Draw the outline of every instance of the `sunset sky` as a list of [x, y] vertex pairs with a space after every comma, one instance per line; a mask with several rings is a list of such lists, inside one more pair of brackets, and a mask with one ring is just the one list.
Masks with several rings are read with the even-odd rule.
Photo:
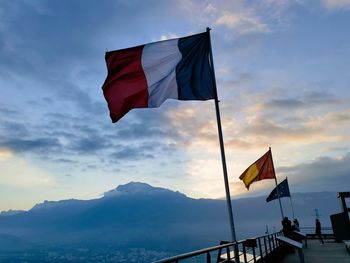
[[288, 177], [291, 192], [330, 191], [350, 191], [350, 0], [294, 0], [228, 1], [178, 0], [78, 1], [64, 0], [44, 1], [15, 0], [0, 2], [0, 210], [17, 209], [30, 209], [34, 204], [48, 200], [95, 198], [121, 184], [137, 181], [182, 192], [191, 197], [200, 198], [223, 198], [225, 194], [215, 114], [214, 100], [185, 102], [169, 100], [159, 108], [132, 110], [116, 124], [112, 124], [101, 88], [107, 73], [104, 58], [105, 51], [124, 48], [165, 39], [181, 37], [205, 31], [206, 27], [211, 27], [212, 44], [222, 120], [227, 163], [232, 198], [268, 195], [275, 185], [272, 179], [252, 184], [248, 192], [238, 177], [243, 171], [271, 147], [278, 181]]

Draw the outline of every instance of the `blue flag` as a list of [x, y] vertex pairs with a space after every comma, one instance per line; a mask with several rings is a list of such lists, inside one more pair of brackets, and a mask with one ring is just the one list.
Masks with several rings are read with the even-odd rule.
[[287, 178], [279, 184], [278, 185], [275, 189], [274, 188], [268, 197], [267, 196], [266, 202], [268, 202], [278, 198], [277, 192], [277, 188], [280, 197], [290, 197], [290, 193], [288, 183]]

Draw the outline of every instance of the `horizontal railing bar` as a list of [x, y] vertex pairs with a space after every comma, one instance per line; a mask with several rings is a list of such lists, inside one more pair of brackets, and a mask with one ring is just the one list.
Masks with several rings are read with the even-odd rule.
[[[153, 262], [155, 263], [170, 262], [196, 256], [221, 249], [226, 248], [239, 243], [237, 242], [231, 242], [233, 243], [229, 243], [221, 245], [211, 247], [190, 252], [182, 254], [172, 257], [164, 259], [157, 261]], [[238, 241], [241, 242], [245, 242], [243, 241]]]
[[[189, 258], [194, 257], [208, 253], [215, 251], [218, 251], [229, 247], [232, 246], [243, 244], [246, 240], [246, 239], [235, 242], [232, 242], [220, 245], [202, 249], [182, 254], [171, 257], [153, 262], [156, 263], [174, 262], [178, 262], [180, 260], [186, 259]], [[255, 237], [249, 239], [255, 239], [257, 240], [264, 237], [268, 236], [272, 236], [280, 233], [281, 232], [276, 232], [268, 235], [264, 235], [256, 237]]]

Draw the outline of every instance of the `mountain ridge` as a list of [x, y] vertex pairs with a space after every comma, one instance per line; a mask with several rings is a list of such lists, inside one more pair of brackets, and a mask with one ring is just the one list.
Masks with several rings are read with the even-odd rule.
[[[132, 181], [125, 184], [119, 185], [115, 188], [107, 191], [103, 193], [101, 197], [83, 200], [84, 199], [74, 199], [76, 198], [64, 199], [55, 201], [45, 200], [41, 203], [37, 203], [31, 208], [27, 210], [14, 210], [0, 211], [0, 216], [6, 216], [26, 212], [33, 210], [40, 209], [47, 209], [51, 207], [58, 206], [63, 206], [73, 204], [79, 204], [84, 202], [95, 201], [103, 199], [103, 198], [118, 197], [130, 195], [145, 194], [177, 194], [190, 199], [199, 200], [212, 200], [225, 201], [225, 198], [219, 198], [215, 199], [209, 198], [195, 198], [189, 197], [183, 193], [166, 188], [159, 187], [155, 187], [149, 184], [141, 182], [136, 182]], [[323, 191], [319, 192], [306, 192], [308, 193], [299, 192], [291, 193], [292, 198], [295, 196], [300, 196], [312, 194], [332, 194], [337, 193], [330, 191]], [[263, 195], [260, 195], [252, 197], [231, 198], [232, 201], [245, 200], [249, 200], [259, 198], [267, 198]]]
[[[116, 187], [112, 192], [99, 198], [88, 200], [82, 200], [72, 199], [56, 201], [47, 201], [36, 205], [30, 210], [5, 216], [0, 216], [0, 234], [10, 240], [20, 239], [24, 248], [33, 243], [37, 246], [81, 246], [82, 244], [92, 246], [141, 247], [158, 251], [171, 251], [179, 253], [219, 244], [221, 240], [229, 240], [230, 235], [229, 230], [226, 201], [217, 199], [196, 199], [188, 197], [184, 194], [160, 187], [153, 187], [147, 184], [133, 182], [128, 184]], [[232, 199], [233, 212], [238, 240], [264, 234], [267, 225], [271, 229], [279, 230], [281, 226], [281, 216], [277, 200], [266, 203], [266, 196]], [[294, 209], [301, 226], [314, 226], [314, 209], [318, 208], [322, 216], [321, 220], [324, 226], [330, 226], [328, 215], [339, 212], [339, 207], [336, 193], [330, 192], [304, 193], [293, 194]], [[282, 202], [285, 215], [292, 217], [288, 198], [282, 198]], [[9, 239], [8, 234], [14, 238]]]

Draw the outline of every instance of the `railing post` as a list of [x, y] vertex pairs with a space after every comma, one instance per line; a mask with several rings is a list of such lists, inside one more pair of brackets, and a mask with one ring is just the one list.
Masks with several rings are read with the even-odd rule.
[[263, 255], [261, 242], [261, 238], [259, 236], [258, 241], [259, 247], [259, 251], [262, 262], [264, 262], [265, 261]]
[[273, 250], [277, 249], [276, 248], [274, 236], [274, 234], [271, 235], [272, 243]]
[[268, 236], [267, 236], [269, 240], [269, 244], [270, 252], [271, 254], [272, 249], [271, 242], [271, 238], [269, 234]]
[[229, 246], [226, 247], [227, 259], [229, 263], [230, 260], [230, 253]]
[[266, 240], [266, 236], [264, 236], [264, 242], [265, 254], [266, 258], [268, 254]]
[[238, 261], [238, 263], [240, 263], [239, 254], [239, 245], [236, 241], [234, 244], [234, 256], [235, 262]]
[[245, 243], [243, 241], [242, 248], [243, 252], [244, 260], [245, 263], [247, 262], [246, 249]]
[[206, 256], [207, 260], [207, 263], [211, 263], [211, 259], [210, 252], [207, 252]]
[[255, 247], [252, 247], [252, 250], [254, 263], [256, 263], [256, 258]]

